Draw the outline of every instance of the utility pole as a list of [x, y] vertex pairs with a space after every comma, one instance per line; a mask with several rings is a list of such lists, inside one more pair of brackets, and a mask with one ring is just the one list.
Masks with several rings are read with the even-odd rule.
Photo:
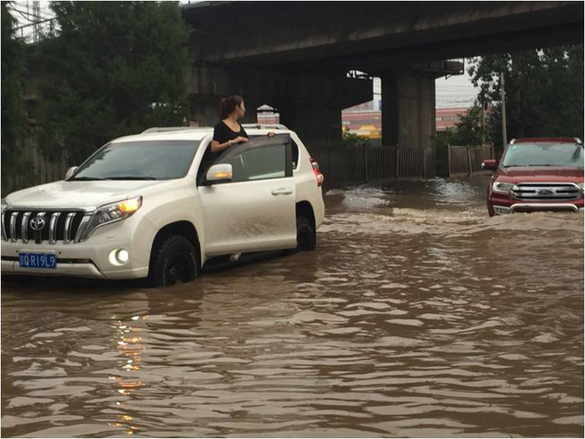
[[481, 129], [482, 145], [480, 146], [484, 146], [485, 144], [485, 116], [486, 104], [484, 103], [482, 103], [482, 107], [481, 124]]
[[502, 105], [502, 126], [503, 144], [503, 148], [505, 148], [507, 144], [507, 136], [506, 113], [506, 100], [505, 89], [504, 74], [502, 71], [500, 74], [501, 99]]
[[33, 8], [32, 6], [33, 11], [32, 16], [33, 14], [33, 42], [37, 43], [38, 42], [40, 41], [40, 23], [41, 19], [40, 12], [40, 1], [33, 1]]

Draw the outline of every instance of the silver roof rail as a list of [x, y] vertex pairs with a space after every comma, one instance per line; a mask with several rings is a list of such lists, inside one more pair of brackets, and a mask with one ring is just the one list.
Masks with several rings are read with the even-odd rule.
[[141, 134], [154, 133], [168, 132], [179, 131], [193, 130], [210, 129], [209, 127], [194, 127], [184, 126], [182, 127], [153, 127], [141, 132]]
[[287, 129], [289, 128], [282, 124], [257, 124], [259, 123], [253, 124], [242, 124], [242, 127], [247, 128], [254, 129], [266, 129], [289, 130]]

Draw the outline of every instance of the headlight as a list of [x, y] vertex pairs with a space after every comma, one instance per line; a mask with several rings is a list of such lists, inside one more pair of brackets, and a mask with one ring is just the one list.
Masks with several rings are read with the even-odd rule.
[[508, 183], [496, 181], [497, 182], [494, 182], [492, 186], [492, 190], [497, 193], [504, 194], [508, 194], [510, 190], [514, 187], [515, 183]]
[[81, 237], [81, 241], [88, 239], [95, 230], [103, 226], [126, 219], [132, 215], [141, 207], [142, 201], [142, 197], [138, 197], [126, 200], [102, 206], [94, 212], [90, 219], [86, 228]]
[[4, 212], [7, 208], [7, 204], [4, 198], [2, 198], [1, 201], [1, 209], [2, 215], [1, 219], [2, 223], [0, 226], [1, 230], [1, 238], [3, 241], [7, 241], [7, 236], [5, 228], [4, 219]]

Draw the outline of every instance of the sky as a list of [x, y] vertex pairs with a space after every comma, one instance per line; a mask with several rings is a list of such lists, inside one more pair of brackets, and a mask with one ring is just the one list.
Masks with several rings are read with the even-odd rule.
[[470, 76], [465, 72], [463, 75], [453, 76], [446, 78], [438, 78], [436, 81], [436, 108], [443, 108], [468, 107], [473, 106], [473, 105], [479, 91], [472, 84]]
[[[463, 75], [452, 76], [447, 78], [438, 78], [436, 81], [436, 108], [445, 108], [468, 107], [473, 105], [474, 101], [478, 94], [478, 90], [474, 88], [469, 76], [466, 71]], [[15, 17], [18, 21], [20, 26], [31, 23], [28, 18], [32, 12], [32, 1], [21, 0], [17, 0], [12, 3], [15, 13]], [[41, 18], [47, 18], [53, 16], [52, 12], [49, 7], [50, 1], [44, 0], [40, 2]], [[380, 99], [380, 85], [379, 81], [374, 81], [374, 100]], [[21, 36], [30, 36], [32, 33], [32, 27], [28, 26], [20, 30]], [[48, 24], [43, 24], [44, 28], [48, 28]], [[181, 1], [181, 3], [188, 3], [188, 1]]]

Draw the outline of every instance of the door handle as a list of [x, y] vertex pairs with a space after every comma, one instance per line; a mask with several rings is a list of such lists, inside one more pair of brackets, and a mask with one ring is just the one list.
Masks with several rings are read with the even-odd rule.
[[276, 196], [279, 195], [289, 195], [293, 193], [293, 189], [289, 187], [290, 188], [281, 188], [275, 189], [271, 191], [272, 195]]

